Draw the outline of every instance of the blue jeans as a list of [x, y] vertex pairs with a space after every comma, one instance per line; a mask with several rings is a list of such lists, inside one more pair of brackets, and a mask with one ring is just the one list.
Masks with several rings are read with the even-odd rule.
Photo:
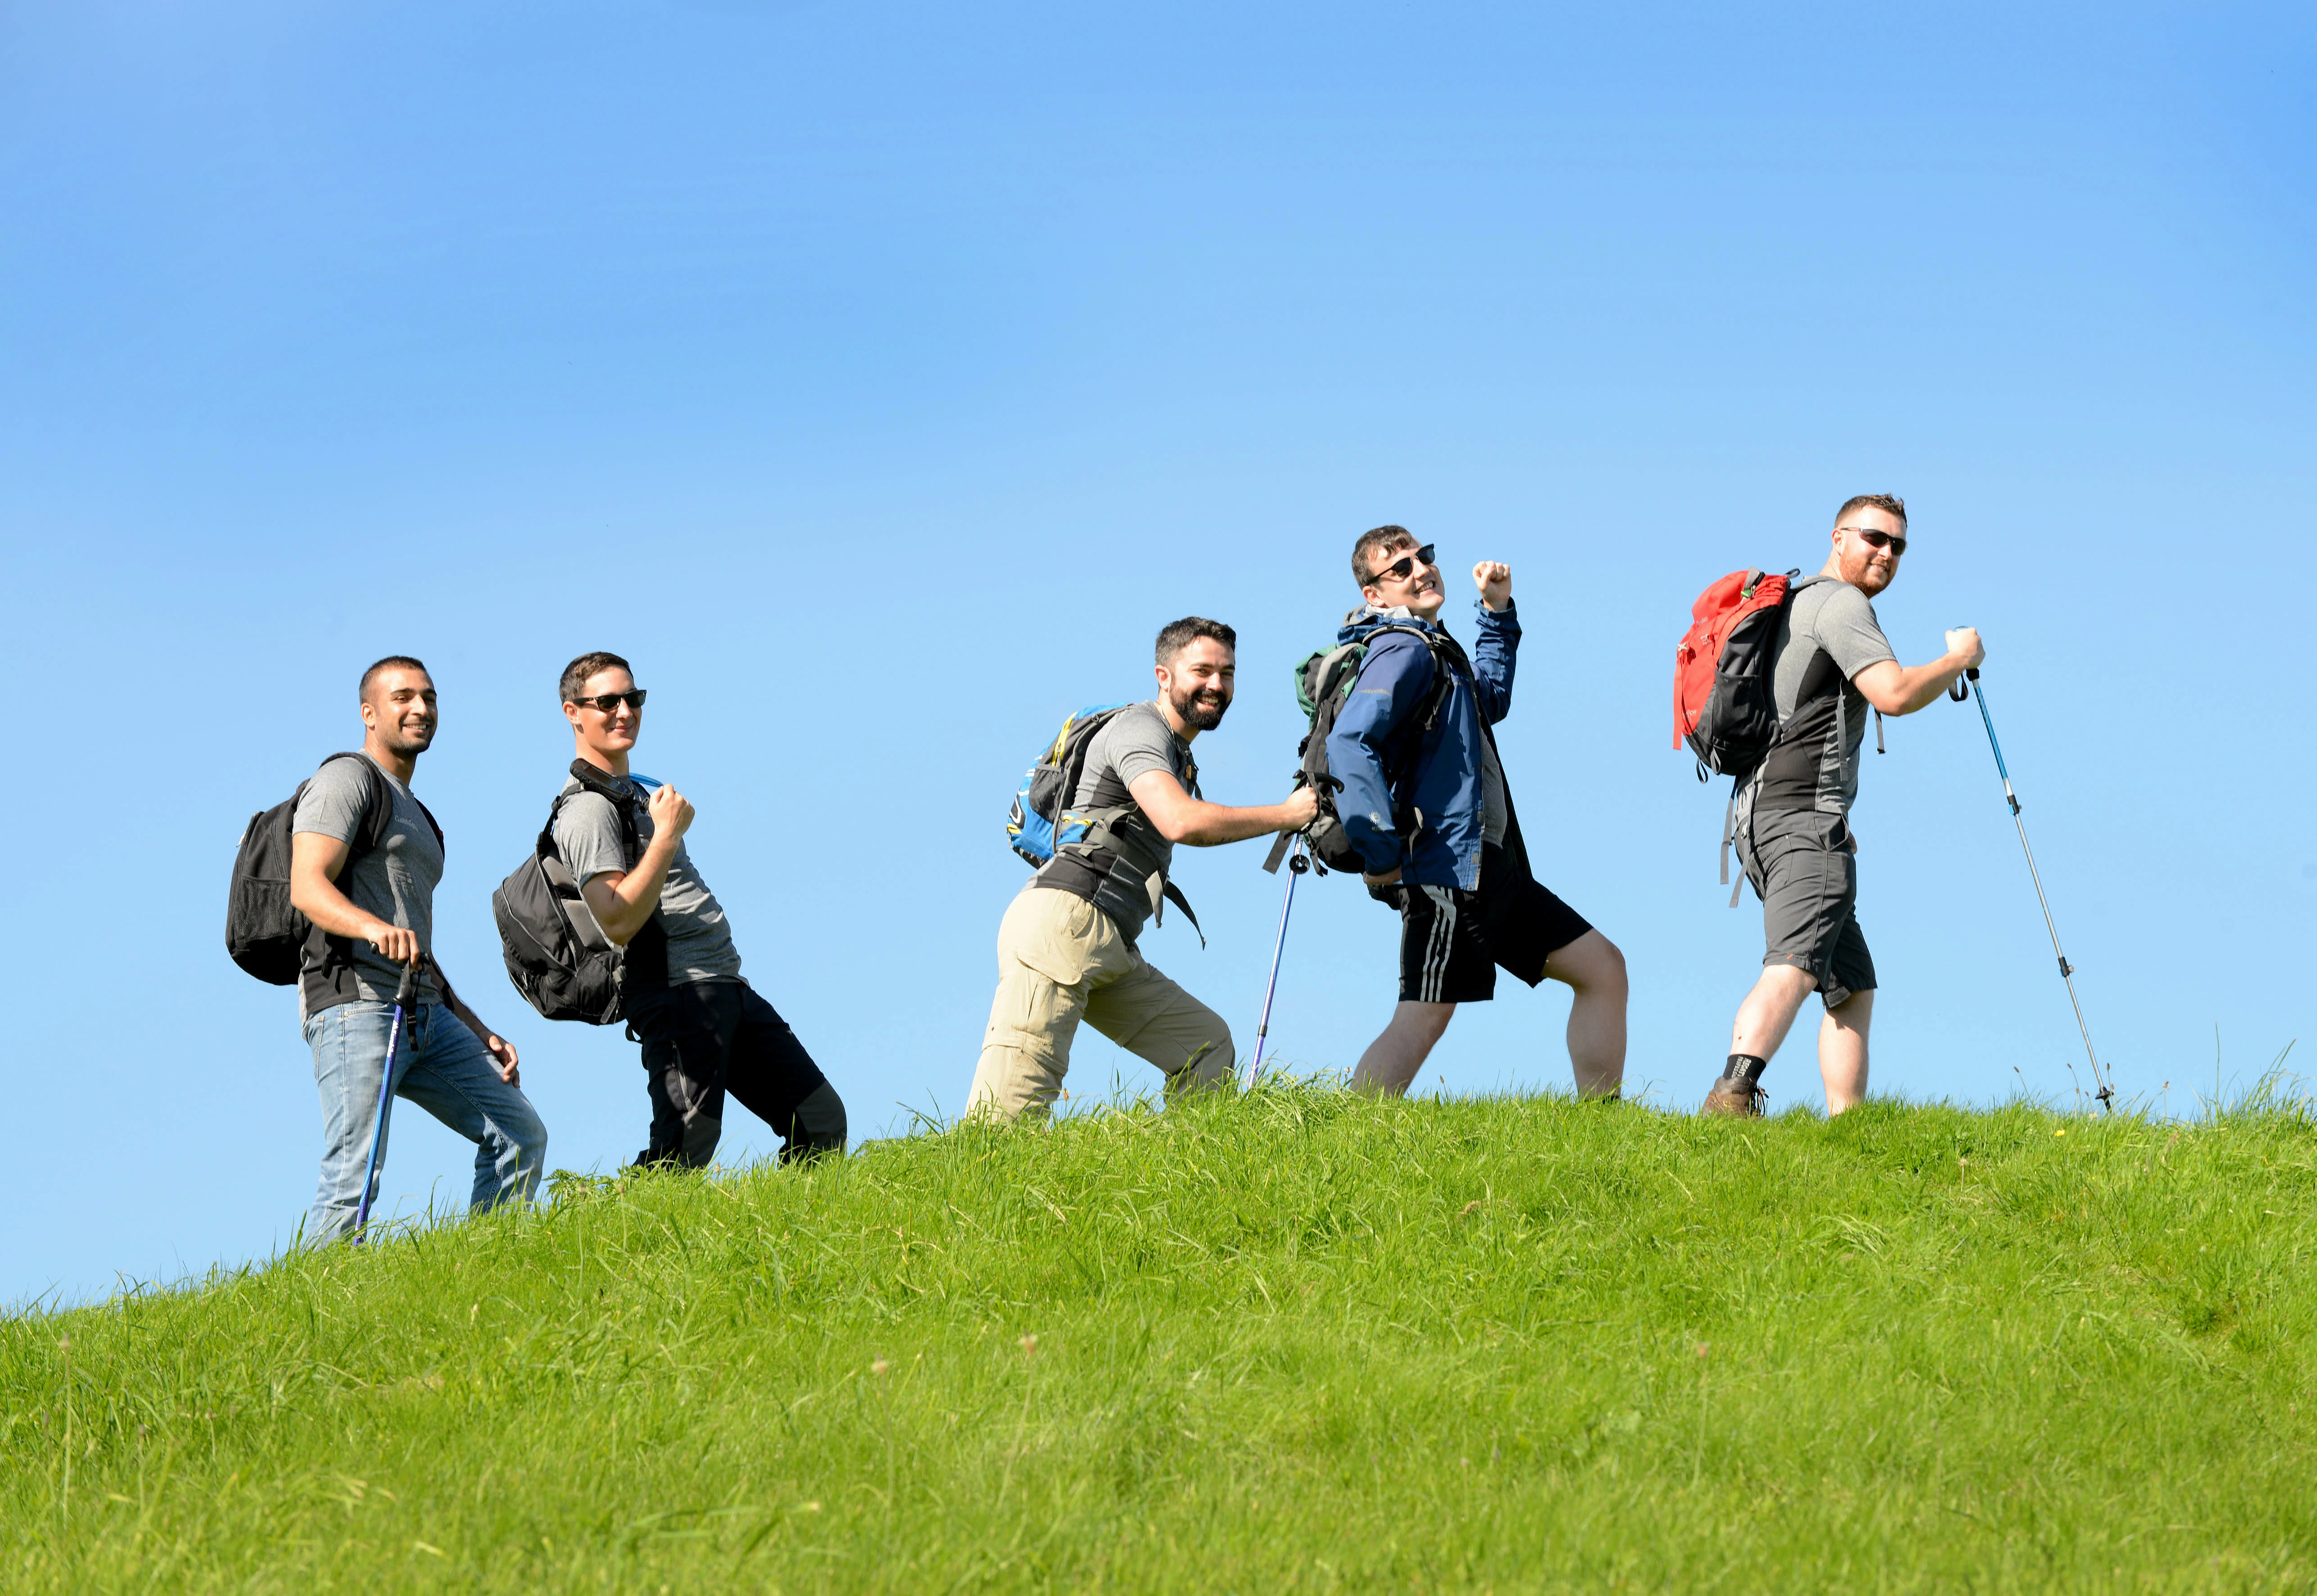
[[[478, 1146], [470, 1207], [479, 1212], [534, 1193], [542, 1172], [547, 1137], [543, 1124], [520, 1089], [504, 1083], [482, 1041], [445, 1006], [425, 1003], [407, 1021], [398, 1046], [393, 1095], [416, 1104]], [[308, 1239], [318, 1244], [337, 1240], [352, 1228], [360, 1202], [380, 1097], [393, 1007], [389, 1003], [359, 1001], [326, 1008], [308, 1020], [303, 1031], [314, 1055], [326, 1137], [318, 1190], [308, 1226]], [[383, 1138], [379, 1148], [379, 1173], [382, 1175], [386, 1149]]]

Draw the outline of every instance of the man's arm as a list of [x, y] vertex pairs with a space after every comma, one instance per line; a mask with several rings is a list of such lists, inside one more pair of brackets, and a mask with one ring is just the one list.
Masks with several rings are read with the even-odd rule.
[[350, 843], [321, 833], [301, 832], [293, 834], [290, 883], [291, 905], [328, 934], [367, 941], [388, 961], [407, 964], [416, 960], [421, 953], [416, 932], [390, 923], [354, 905], [335, 883], [348, 860]]
[[1360, 674], [1328, 736], [1327, 751], [1330, 773], [1344, 785], [1334, 804], [1347, 837], [1361, 854], [1372, 875], [1397, 869], [1403, 844], [1395, 828], [1394, 803], [1382, 762], [1382, 748], [1392, 733], [1422, 700], [1430, 683], [1432, 665], [1429, 651], [1422, 642], [1401, 634], [1388, 634], [1376, 641], [1363, 662]]
[[1473, 577], [1480, 593], [1481, 615], [1472, 657], [1479, 710], [1489, 725], [1498, 724], [1509, 714], [1516, 652], [1522, 630], [1513, 609], [1508, 565], [1484, 561], [1474, 566]]
[[1282, 804], [1243, 807], [1221, 806], [1189, 795], [1171, 771], [1148, 771], [1129, 783], [1129, 793], [1155, 827], [1168, 842], [1194, 846], [1214, 846], [1307, 825], [1317, 814], [1317, 797], [1309, 788], [1299, 788]]
[[445, 974], [437, 962], [434, 966], [435, 977], [445, 1005], [480, 1040], [493, 1058], [502, 1080], [511, 1086], [520, 1087], [518, 1054], [515, 1048], [492, 1031], [455, 994]]
[[589, 877], [581, 886], [582, 896], [604, 934], [616, 945], [624, 946], [648, 923], [656, 909], [678, 844], [695, 815], [693, 806], [671, 786], [663, 784], [654, 791], [649, 806], [655, 834], [632, 870], [602, 871]]
[[1901, 668], [1895, 660], [1884, 659], [1860, 670], [1852, 681], [1873, 707], [1887, 716], [1905, 716], [1927, 707], [1945, 695], [1956, 677], [1982, 662], [1986, 652], [1974, 629], [1967, 628], [1946, 632], [1946, 653], [1936, 661], [1911, 668]]

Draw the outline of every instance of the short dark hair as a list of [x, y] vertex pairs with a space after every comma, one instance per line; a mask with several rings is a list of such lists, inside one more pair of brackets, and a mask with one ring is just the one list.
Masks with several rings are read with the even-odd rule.
[[1214, 638], [1235, 652], [1237, 637], [1233, 628], [1216, 620], [1192, 615], [1171, 622], [1158, 631], [1155, 646], [1155, 663], [1164, 665], [1196, 639], [1203, 637]]
[[1835, 522], [1838, 527], [1855, 511], [1864, 508], [1875, 508], [1890, 513], [1901, 522], [1902, 529], [1908, 524], [1904, 499], [1893, 495], [1881, 494], [1854, 495], [1843, 504], [1836, 514]]
[[415, 669], [432, 677], [423, 662], [410, 655], [390, 655], [380, 659], [370, 665], [362, 675], [358, 687], [358, 700], [366, 700], [373, 682], [380, 673], [389, 669]]
[[1373, 584], [1373, 575], [1369, 563], [1373, 553], [1418, 546], [1418, 539], [1407, 529], [1395, 524], [1385, 524], [1363, 532], [1354, 545], [1351, 560], [1356, 584], [1364, 590]]
[[608, 651], [593, 651], [578, 655], [564, 667], [559, 679], [559, 702], [575, 702], [577, 695], [588, 680], [601, 672], [614, 668], [629, 672], [632, 682], [632, 670], [627, 659]]

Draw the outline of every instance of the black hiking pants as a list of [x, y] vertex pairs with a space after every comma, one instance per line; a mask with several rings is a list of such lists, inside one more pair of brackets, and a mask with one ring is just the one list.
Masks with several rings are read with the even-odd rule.
[[727, 1093], [771, 1126], [783, 1140], [782, 1164], [844, 1149], [847, 1123], [842, 1101], [784, 1021], [767, 1001], [741, 981], [690, 982], [638, 997], [629, 1005], [628, 1024], [640, 1044], [652, 1110], [649, 1146], [637, 1155], [636, 1164], [702, 1168], [711, 1161], [720, 1142]]

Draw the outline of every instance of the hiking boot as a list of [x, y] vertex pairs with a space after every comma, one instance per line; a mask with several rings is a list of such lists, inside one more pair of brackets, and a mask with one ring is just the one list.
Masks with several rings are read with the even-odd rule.
[[1701, 1107], [1701, 1114], [1713, 1117], [1758, 1118], [1763, 1116], [1767, 1092], [1757, 1083], [1724, 1075], [1716, 1080]]

